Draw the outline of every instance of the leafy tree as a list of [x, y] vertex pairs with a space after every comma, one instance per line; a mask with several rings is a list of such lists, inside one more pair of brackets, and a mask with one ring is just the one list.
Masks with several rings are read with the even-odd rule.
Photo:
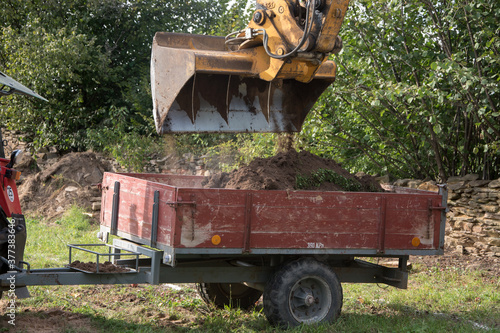
[[151, 123], [152, 102], [149, 89], [149, 65], [152, 39], [156, 31], [166, 31], [200, 33], [210, 33], [220, 24], [222, 15], [227, 11], [228, 0], [215, 2], [206, 0], [104, 0], [6, 0], [0, 8], [1, 16], [5, 19], [0, 27], [0, 68], [48, 99], [50, 103], [44, 104], [35, 100], [13, 97], [2, 100], [0, 112], [2, 125], [25, 132], [35, 142], [35, 146], [56, 145], [61, 148], [82, 149], [97, 144], [86, 129], [113, 127], [113, 110], [120, 109], [125, 115], [122, 129], [140, 134], [152, 135], [154, 128]]
[[494, 1], [487, 0], [465, 1], [372, 1], [358, 0], [352, 2], [341, 32], [344, 42], [344, 51], [335, 58], [339, 68], [337, 79], [329, 93], [323, 96], [315, 113], [310, 116], [301, 136], [302, 143], [315, 152], [333, 157], [351, 169], [374, 173], [388, 173], [398, 177], [422, 177], [446, 179], [450, 176], [473, 172], [482, 174], [484, 178], [498, 177], [500, 173], [500, 124], [499, 103], [500, 43], [498, 21], [500, 10]]

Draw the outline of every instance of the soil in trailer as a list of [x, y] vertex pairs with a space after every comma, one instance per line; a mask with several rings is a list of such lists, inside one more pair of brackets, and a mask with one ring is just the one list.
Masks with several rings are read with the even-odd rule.
[[269, 158], [256, 158], [247, 165], [242, 166], [228, 173], [223, 172], [210, 176], [204, 181], [203, 186], [209, 188], [245, 189], [258, 190], [305, 190], [338, 191], [382, 192], [383, 190], [378, 182], [372, 177], [368, 175], [357, 176], [350, 173], [333, 160], [320, 157], [306, 151], [297, 152], [293, 148]]

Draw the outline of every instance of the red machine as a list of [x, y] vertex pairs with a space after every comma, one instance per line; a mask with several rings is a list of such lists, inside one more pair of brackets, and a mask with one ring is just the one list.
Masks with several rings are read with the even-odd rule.
[[[22, 215], [20, 203], [17, 191], [16, 182], [20, 178], [21, 172], [13, 169], [14, 166], [21, 153], [21, 150], [16, 150], [11, 153], [10, 159], [0, 158], [0, 187], [1, 185], [0, 197], [0, 274], [5, 273], [19, 266], [23, 259], [26, 240], [27, 235], [24, 215]], [[16, 289], [16, 293], [18, 297], [27, 297], [29, 294], [26, 288], [22, 287]]]
[[21, 208], [17, 192], [16, 181], [20, 179], [21, 172], [17, 171], [12, 168], [15, 163], [15, 159], [20, 155], [20, 151], [18, 150], [13, 152], [11, 159], [0, 158], [0, 182], [1, 186], [0, 203], [0, 209], [2, 209], [6, 217], [10, 217], [14, 214], [21, 214]]

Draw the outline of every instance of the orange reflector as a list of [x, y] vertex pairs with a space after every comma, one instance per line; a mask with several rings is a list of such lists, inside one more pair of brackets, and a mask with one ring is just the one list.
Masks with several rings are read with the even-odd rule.
[[21, 175], [21, 172], [20, 171], [12, 170], [12, 179], [17, 180], [19, 180]]
[[414, 237], [412, 240], [412, 244], [414, 247], [418, 247], [421, 243], [419, 238], [418, 237]]
[[211, 240], [213, 245], [219, 245], [221, 241], [221, 237], [218, 235], [214, 235]]

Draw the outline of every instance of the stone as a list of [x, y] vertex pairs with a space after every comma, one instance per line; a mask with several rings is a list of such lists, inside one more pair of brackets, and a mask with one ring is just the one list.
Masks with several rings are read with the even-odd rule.
[[469, 247], [464, 247], [465, 251], [470, 254], [477, 254], [479, 252], [477, 248], [468, 246]]
[[495, 180], [494, 180], [489, 183], [488, 186], [488, 187], [493, 188], [500, 188], [500, 178]]
[[490, 237], [499, 238], [500, 236], [500, 230], [495, 230], [495, 229], [488, 227], [490, 226], [485, 226], [484, 230], [483, 231], [486, 235], [486, 236]]
[[488, 194], [495, 193], [495, 195], [499, 191], [488, 187], [475, 187], [474, 189], [473, 187], [474, 194], [483, 193]]
[[472, 229], [474, 225], [473, 223], [464, 223], [462, 224], [462, 228], [465, 232], [469, 233], [472, 232]]
[[88, 181], [93, 184], [100, 183], [102, 180], [103, 174], [100, 169], [96, 167], [92, 170], [91, 174], [85, 175], [84, 178]]
[[479, 175], [477, 174], [468, 174], [463, 177], [463, 180], [468, 181], [474, 181], [479, 179]]
[[495, 246], [500, 246], [500, 238], [490, 237], [485, 237], [484, 240], [485, 241], [490, 245]]
[[494, 213], [498, 212], [500, 209], [500, 207], [496, 205], [482, 205], [481, 207], [485, 212]]
[[461, 216], [454, 217], [454, 220], [458, 222], [467, 222], [471, 223], [475, 221], [476, 220], [472, 217], [464, 215], [459, 215]]
[[420, 180], [412, 180], [410, 181], [409, 181], [407, 186], [410, 188], [417, 189], [420, 184], [422, 184], [422, 181]]
[[498, 220], [500, 221], [500, 214], [486, 213], [483, 217], [487, 219]]
[[92, 211], [99, 211], [101, 208], [101, 202], [93, 202], [91, 207]]
[[478, 234], [482, 232], [483, 228], [479, 225], [474, 225], [472, 228], [472, 232], [477, 233], [478, 233]]
[[66, 192], [74, 192], [78, 191], [78, 188], [74, 186], [67, 186], [65, 189]]
[[429, 182], [431, 181], [420, 184], [417, 188], [420, 190], [424, 190], [427, 191], [438, 192], [439, 191], [439, 187], [434, 183], [436, 182]]
[[396, 180], [393, 185], [396, 186], [400, 187], [404, 187], [407, 186], [408, 182], [412, 179], [399, 179], [401, 180]]
[[480, 242], [476, 242], [474, 245], [476, 248], [482, 252], [484, 252], [488, 251], [491, 246], [491, 245]]
[[468, 185], [472, 187], [481, 187], [490, 183], [490, 181], [488, 180], [477, 180], [473, 181], [470, 181]]
[[496, 226], [500, 226], [500, 220], [497, 220], [480, 217], [481, 218], [477, 218], [479, 224], [480, 222], [481, 224], [495, 227]]
[[459, 181], [448, 185], [448, 190], [451, 191], [455, 191], [464, 187], [465, 187], [465, 182], [463, 181]]
[[481, 199], [488, 199], [489, 197], [489, 193], [485, 193], [483, 192], [481, 193], [477, 193], [472, 197], [476, 200]]
[[458, 245], [454, 248], [456, 249], [452, 252], [455, 252], [462, 255], [463, 253], [464, 255], [464, 247], [462, 245]]
[[450, 185], [450, 184], [454, 184], [458, 182], [462, 182], [464, 181], [462, 177], [458, 176], [452, 176], [447, 179], [447, 183]]
[[491, 246], [489, 249], [490, 252], [495, 256], [496, 256], [500, 257], [500, 247], [496, 246]]

